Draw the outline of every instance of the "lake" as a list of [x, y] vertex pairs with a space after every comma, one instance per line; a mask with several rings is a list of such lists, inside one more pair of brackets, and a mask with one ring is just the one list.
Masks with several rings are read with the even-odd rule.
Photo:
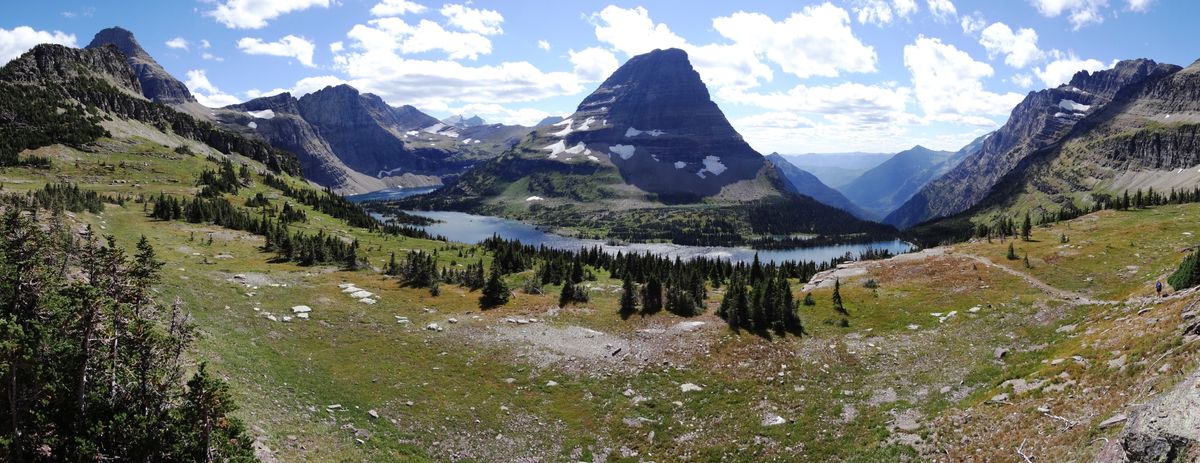
[[[854, 256], [869, 249], [884, 250], [897, 254], [910, 251], [913, 245], [900, 240], [882, 241], [870, 243], [837, 245], [781, 250], [757, 250], [746, 247], [720, 247], [688, 246], [665, 243], [634, 243], [619, 245], [608, 245], [605, 241], [567, 237], [543, 231], [528, 223], [497, 217], [447, 211], [405, 211], [411, 214], [435, 219], [440, 222], [422, 228], [434, 235], [441, 235], [451, 241], [465, 243], [477, 243], [495, 235], [508, 239], [515, 239], [529, 245], [574, 250], [599, 246], [607, 252], [640, 253], [650, 252], [654, 254], [685, 259], [700, 257], [728, 259], [735, 262], [751, 262], [756, 253], [763, 262], [801, 261], [825, 262], [849, 253]], [[353, 201], [396, 199], [430, 192], [431, 188], [411, 189], [386, 190], [348, 197]]]

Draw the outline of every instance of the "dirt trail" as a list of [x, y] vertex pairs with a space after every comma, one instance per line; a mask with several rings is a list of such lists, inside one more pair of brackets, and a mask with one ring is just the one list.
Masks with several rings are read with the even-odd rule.
[[1057, 288], [1046, 283], [1029, 274], [993, 262], [985, 257], [963, 252], [954, 252], [950, 255], [962, 256], [989, 267], [994, 268], [1021, 279], [1030, 285], [1053, 297], [1075, 305], [1117, 305], [1123, 302], [1117, 301], [1094, 299], [1087, 295], [1082, 293]]

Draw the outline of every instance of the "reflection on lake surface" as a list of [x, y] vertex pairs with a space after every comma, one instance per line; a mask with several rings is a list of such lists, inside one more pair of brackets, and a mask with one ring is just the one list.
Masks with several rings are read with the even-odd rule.
[[[743, 247], [717, 247], [687, 246], [665, 243], [636, 243], [620, 245], [607, 245], [604, 241], [567, 237], [540, 230], [528, 223], [497, 217], [446, 211], [405, 211], [411, 214], [432, 218], [441, 222], [421, 228], [434, 235], [444, 236], [450, 241], [474, 244], [496, 235], [506, 239], [515, 239], [529, 245], [572, 250], [600, 246], [607, 252], [641, 253], [650, 252], [654, 254], [687, 259], [695, 257], [721, 258], [739, 262], [750, 262], [757, 252], [759, 259], [768, 262], [797, 261], [826, 262], [850, 252], [853, 257], [868, 249], [885, 250], [897, 254], [909, 251], [912, 246], [904, 241], [896, 240], [857, 244], [833, 245], [808, 248], [777, 250], [759, 250]], [[394, 199], [427, 193], [433, 189], [392, 189], [349, 197], [354, 201]], [[412, 190], [426, 190], [417, 193]]]

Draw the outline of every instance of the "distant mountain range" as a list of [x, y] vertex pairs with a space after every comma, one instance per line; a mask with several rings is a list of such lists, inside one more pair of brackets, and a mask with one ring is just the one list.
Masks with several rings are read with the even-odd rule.
[[122, 28], [109, 28], [99, 32], [88, 47], [94, 48], [109, 44], [116, 46], [127, 58], [137, 77], [146, 98], [212, 121], [243, 135], [263, 139], [272, 145], [296, 154], [308, 179], [346, 194], [361, 193], [396, 186], [409, 187], [439, 185], [445, 180], [461, 174], [482, 160], [494, 157], [508, 149], [528, 132], [528, 127], [495, 124], [489, 125], [479, 117], [452, 116], [443, 122], [411, 106], [392, 107], [376, 95], [365, 93], [346, 85], [333, 86], [296, 98], [287, 93], [260, 98], [224, 108], [207, 108], [199, 105], [184, 84], [169, 74], [140, 46], [132, 33]]
[[781, 156], [793, 165], [818, 177], [822, 182], [831, 187], [838, 188], [852, 181], [870, 169], [882, 163], [892, 157], [896, 153], [875, 153], [850, 152], [844, 153], [785, 154]]
[[908, 150], [895, 154], [884, 162], [868, 170], [852, 181], [838, 188], [851, 201], [868, 212], [867, 218], [878, 221], [910, 198], [913, 194], [930, 181], [939, 177], [955, 165], [962, 157], [956, 158], [952, 152], [930, 150], [921, 146], [916, 146]]

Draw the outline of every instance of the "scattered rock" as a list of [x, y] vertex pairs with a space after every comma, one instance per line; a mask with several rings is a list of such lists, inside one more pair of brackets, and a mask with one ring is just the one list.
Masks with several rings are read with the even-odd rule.
[[294, 314], [298, 314], [307, 313], [312, 311], [311, 307], [304, 305], [299, 305], [291, 307]]
[[1009, 399], [1009, 395], [1006, 393], [1002, 393], [994, 396], [988, 402], [995, 403], [1007, 403]]
[[1070, 333], [1074, 332], [1077, 328], [1077, 324], [1067, 324], [1069, 325], [1064, 325], [1060, 327], [1055, 330], [1056, 333]]
[[546, 387], [554, 387], [558, 385], [558, 383], [552, 380], [551, 380], [546, 383]]
[[766, 427], [775, 426], [783, 424], [787, 422], [787, 420], [780, 416], [776, 414], [772, 413], [768, 413], [763, 416], [761, 421], [761, 425]]
[[997, 359], [1002, 359], [1007, 356], [1010, 352], [1009, 348], [998, 347], [994, 351], [994, 357]]
[[455, 324], [459, 322], [458, 321], [456, 318], [450, 318], [446, 321], [451, 324]]
[[686, 393], [687, 392], [701, 391], [704, 389], [699, 386], [692, 383], [685, 383], [680, 386], [681, 391]]
[[376, 410], [372, 409], [368, 410], [367, 414], [373, 419], [377, 419], [381, 416], [379, 414]]
[[425, 330], [441, 332], [443, 329], [439, 324], [435, 323], [428, 323], [430, 324], [426, 325]]

